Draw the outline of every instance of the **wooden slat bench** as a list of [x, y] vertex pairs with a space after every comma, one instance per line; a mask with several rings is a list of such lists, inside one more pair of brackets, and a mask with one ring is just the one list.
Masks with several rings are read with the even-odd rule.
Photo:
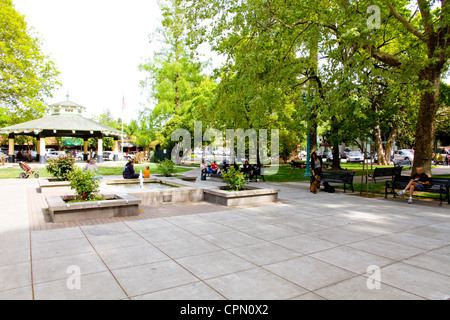
[[[435, 193], [440, 195], [440, 202], [439, 206], [443, 206], [442, 205], [443, 200], [447, 200], [448, 204], [450, 204], [450, 198], [449, 194], [450, 184], [450, 179], [444, 178], [430, 178], [431, 185], [426, 188], [425, 192], [431, 193]], [[407, 176], [395, 176], [393, 181], [386, 181], [385, 192], [385, 199], [388, 195], [388, 189], [393, 195], [395, 199], [396, 196], [395, 189], [404, 189], [408, 184], [411, 180], [411, 177]]]
[[344, 185], [344, 193], [346, 192], [347, 186], [351, 187], [352, 192], [354, 192], [353, 182], [354, 174], [355, 176], [355, 171], [346, 172], [344, 171], [323, 171], [323, 176], [321, 180], [321, 183], [325, 182], [332, 183], [343, 183]]

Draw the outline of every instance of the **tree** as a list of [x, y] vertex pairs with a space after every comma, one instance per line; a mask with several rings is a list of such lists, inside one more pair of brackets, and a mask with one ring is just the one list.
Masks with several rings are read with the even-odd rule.
[[[320, 52], [328, 52], [326, 59], [339, 61], [341, 64], [330, 70], [332, 74], [344, 76], [334, 83], [342, 85], [333, 91], [346, 90], [344, 84], [353, 85], [344, 79], [353, 71], [361, 78], [363, 69], [357, 69], [355, 62], [368, 56], [378, 63], [378, 67], [401, 75], [401, 83], [405, 84], [412, 80], [416, 89], [420, 91], [420, 102], [417, 112], [416, 132], [414, 136], [416, 153], [413, 169], [421, 165], [430, 174], [431, 159], [441, 76], [447, 69], [447, 63], [450, 56], [450, 1], [442, 0], [439, 8], [433, 0], [408, 1], [404, 0], [384, 1], [376, 7], [380, 10], [379, 21], [373, 27], [369, 22], [374, 17], [369, 16], [371, 1], [307, 1], [259, 0], [243, 1], [208, 0], [210, 1], [188, 1], [187, 9], [192, 19], [200, 22], [192, 25], [191, 36], [193, 43], [210, 42], [215, 49], [230, 56], [230, 61], [234, 62], [232, 52], [242, 43], [248, 41], [254, 43], [269, 38], [277, 39], [288, 48], [290, 53], [300, 58], [302, 52], [318, 43]], [[355, 97], [361, 100], [356, 110], [363, 106], [369, 106], [371, 97], [362, 93], [356, 96], [344, 93], [346, 105]], [[300, 67], [305, 62], [310, 66], [304, 66], [305, 70], [314, 70], [314, 64], [303, 59], [293, 60], [297, 62], [292, 68]], [[249, 67], [260, 66], [260, 52], [254, 50], [255, 60]], [[319, 79], [315, 73], [309, 72], [308, 80]], [[339, 108], [327, 116], [333, 121], [333, 115], [339, 115]], [[417, 4], [415, 12], [409, 9], [413, 3]], [[323, 102], [337, 100], [324, 96]], [[354, 85], [361, 83], [361, 79], [352, 80]], [[285, 60], [276, 59], [275, 64]]]
[[56, 69], [55, 64], [42, 52], [39, 38], [28, 27], [23, 16], [16, 11], [11, 0], [0, 0], [0, 118], [0, 126], [26, 121], [42, 116], [46, 108], [44, 98], [51, 95], [52, 90], [59, 84], [57, 77], [59, 73]]
[[[447, 63], [450, 57], [450, 2], [446, 0], [441, 1], [441, 7], [434, 7], [435, 0], [416, 0], [416, 10], [412, 12], [406, 8], [411, 5], [410, 1], [384, 1], [385, 20], [378, 31], [378, 43], [367, 40], [363, 45], [364, 49], [370, 52], [372, 57], [389, 67], [399, 69], [407, 76], [416, 78], [417, 86], [420, 90], [420, 102], [416, 126], [415, 141], [415, 153], [413, 171], [418, 167], [423, 167], [427, 174], [431, 174], [431, 161], [435, 135], [436, 115], [439, 108], [439, 96], [441, 77], [447, 68]], [[402, 46], [401, 51], [394, 50], [382, 36], [387, 28], [393, 30], [392, 26], [396, 26], [398, 41]], [[345, 3], [344, 7], [349, 7], [350, 3]]]
[[198, 86], [204, 77], [201, 73], [202, 69], [202, 63], [195, 61], [194, 53], [187, 49], [185, 42], [186, 23], [183, 17], [183, 12], [180, 4], [181, 0], [170, 0], [161, 3], [161, 8], [164, 18], [162, 23], [163, 29], [159, 30], [159, 34], [153, 35], [152, 41], [158, 41], [157, 36], [161, 36], [161, 51], [155, 53], [153, 58], [140, 65], [139, 69], [147, 74], [147, 78], [141, 82], [141, 87], [149, 92], [149, 101], [157, 103], [153, 109], [146, 108], [145, 113], [152, 113], [153, 121], [158, 121], [161, 127], [175, 114], [179, 115], [186, 112], [187, 103], [191, 98], [192, 89]]

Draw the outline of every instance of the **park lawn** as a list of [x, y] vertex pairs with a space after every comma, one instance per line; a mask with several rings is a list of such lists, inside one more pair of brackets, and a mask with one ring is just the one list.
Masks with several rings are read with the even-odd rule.
[[[415, 191], [412, 198], [423, 199], [428, 199], [439, 200], [439, 194], [433, 193]], [[367, 191], [370, 195], [372, 192], [372, 185], [370, 181], [366, 187], [366, 183], [361, 184], [361, 183], [353, 183], [355, 193], [360, 194], [362, 185], [362, 190], [364, 196]], [[375, 183], [373, 186], [373, 193], [377, 195], [385, 195], [385, 181], [380, 183]], [[333, 185], [337, 189], [344, 189], [344, 185]], [[438, 176], [444, 178], [450, 178], [447, 174], [447, 177], [443, 176]], [[388, 197], [392, 197], [392, 193], [388, 193]], [[405, 197], [409, 197], [409, 193]], [[396, 192], [398, 191], [400, 190], [396, 190]]]
[[[0, 179], [12, 179], [19, 178], [19, 175], [24, 171], [22, 169], [10, 168], [0, 168]], [[99, 174], [104, 176], [113, 175], [122, 175], [123, 169], [123, 165], [115, 167], [105, 167], [99, 166]], [[158, 168], [157, 164], [152, 163], [148, 164], [135, 165], [135, 169], [137, 173], [145, 169], [145, 166], [149, 165], [151, 174], [159, 174], [160, 172]], [[43, 169], [39, 169], [35, 170], [39, 173], [39, 176], [44, 178], [47, 177], [51, 177], [51, 176], [44, 167]], [[175, 173], [180, 173], [185, 172], [191, 169], [185, 168], [175, 167]], [[34, 178], [32, 174], [29, 178]]]
[[[296, 169], [292, 169], [290, 164], [280, 164], [278, 168], [278, 172], [276, 174], [272, 174], [277, 170], [273, 167], [265, 168], [265, 181], [270, 182], [286, 182], [305, 181], [309, 181], [310, 177], [305, 177], [305, 169], [301, 169], [297, 168]], [[348, 171], [355, 171], [355, 177], [363, 175], [366, 170], [366, 165], [363, 173], [362, 164], [356, 163], [341, 163], [342, 169]], [[373, 170], [378, 166], [373, 165]], [[371, 170], [369, 164], [369, 172], [373, 172]]]

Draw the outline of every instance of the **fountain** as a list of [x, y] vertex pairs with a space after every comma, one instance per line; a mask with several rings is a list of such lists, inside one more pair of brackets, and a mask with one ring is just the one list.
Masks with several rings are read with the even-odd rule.
[[143, 189], [144, 187], [144, 178], [142, 172], [142, 170], [140, 170], [139, 180], [140, 182], [140, 189]]

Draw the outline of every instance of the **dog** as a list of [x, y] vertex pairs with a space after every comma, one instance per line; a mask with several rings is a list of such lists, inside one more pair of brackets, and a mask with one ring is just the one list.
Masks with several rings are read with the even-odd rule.
[[316, 175], [315, 177], [315, 181], [312, 182], [310, 188], [310, 192], [316, 194], [319, 192], [320, 188], [320, 179], [321, 179], [319, 175]]

